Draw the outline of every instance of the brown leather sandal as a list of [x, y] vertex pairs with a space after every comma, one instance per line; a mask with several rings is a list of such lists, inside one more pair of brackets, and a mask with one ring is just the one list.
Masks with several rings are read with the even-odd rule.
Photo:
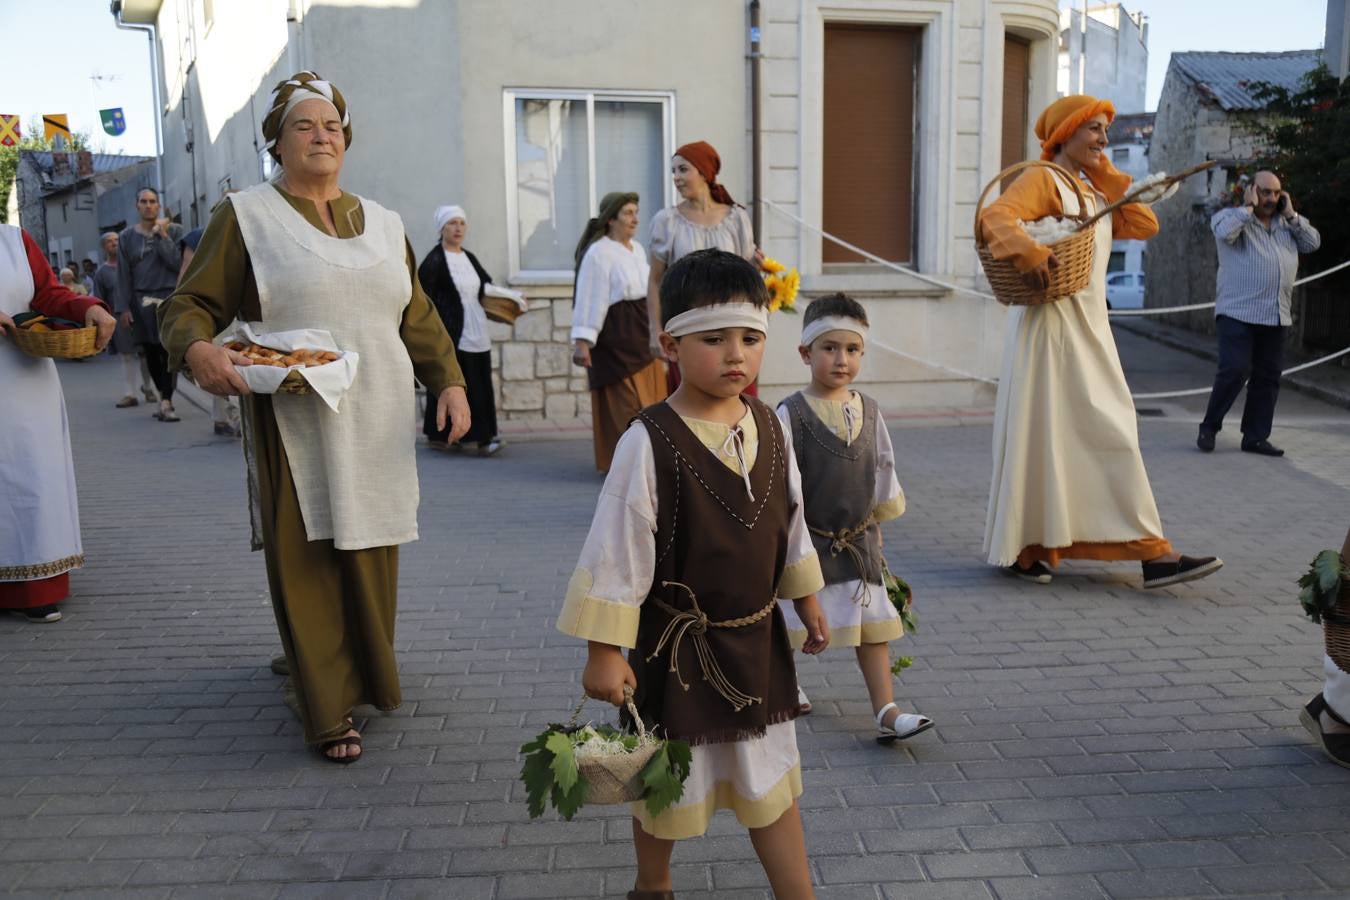
[[[350, 734], [316, 744], [314, 750], [326, 761], [332, 763], [346, 765], [354, 763], [363, 757], [364, 752], [354, 755], [350, 755], [350, 747], [362, 748], [362, 739], [359, 732], [354, 735]], [[348, 754], [342, 757], [329, 756], [327, 751], [338, 746], [344, 746], [349, 748]], [[348, 719], [347, 726], [349, 731], [355, 731], [354, 724]]]

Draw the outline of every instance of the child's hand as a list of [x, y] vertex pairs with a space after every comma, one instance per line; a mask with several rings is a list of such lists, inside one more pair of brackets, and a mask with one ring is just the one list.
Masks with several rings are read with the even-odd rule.
[[817, 654], [826, 649], [829, 643], [829, 632], [828, 625], [815, 593], [793, 600], [798, 617], [806, 628], [807, 634], [802, 650], [808, 654]]
[[624, 685], [636, 688], [636, 677], [620, 649], [613, 645], [593, 641], [588, 644], [588, 660], [582, 674], [582, 685], [586, 696], [611, 703], [617, 706], [624, 703]]

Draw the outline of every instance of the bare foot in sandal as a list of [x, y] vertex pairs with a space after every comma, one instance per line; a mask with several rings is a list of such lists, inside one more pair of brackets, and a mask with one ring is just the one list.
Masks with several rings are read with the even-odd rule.
[[[349, 764], [354, 762], [362, 756], [361, 735], [353, 726], [343, 736], [322, 742], [316, 747], [316, 751], [330, 761], [341, 764]], [[349, 719], [348, 725], [352, 726]]]

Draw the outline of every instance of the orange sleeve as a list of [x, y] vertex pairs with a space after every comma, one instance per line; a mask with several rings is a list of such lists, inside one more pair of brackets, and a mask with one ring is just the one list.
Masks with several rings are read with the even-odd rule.
[[[1158, 219], [1146, 204], [1132, 203], [1123, 206], [1112, 213], [1112, 236], [1117, 239], [1146, 239], [1155, 235], [1159, 229]], [[1132, 177], [1115, 168], [1108, 160], [1103, 159], [1102, 164], [1087, 174], [1093, 185], [1110, 202], [1115, 202], [1125, 195], [1133, 181]]]
[[979, 219], [981, 233], [995, 259], [1011, 260], [1019, 272], [1029, 271], [1041, 265], [1050, 255], [1049, 248], [1036, 242], [1018, 225], [1018, 221], [1032, 222], [1047, 216], [1062, 216], [1063, 209], [1059, 193], [1048, 170], [1036, 168], [1024, 172], [994, 201], [981, 212]]

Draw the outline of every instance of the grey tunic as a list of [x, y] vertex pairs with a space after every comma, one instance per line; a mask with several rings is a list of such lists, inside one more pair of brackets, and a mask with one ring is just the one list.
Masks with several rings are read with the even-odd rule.
[[128, 310], [132, 312], [134, 341], [138, 344], [159, 344], [156, 310], [142, 305], [142, 298], [147, 296], [167, 299], [172, 294], [176, 286], [181, 260], [180, 241], [184, 232], [182, 226], [172, 223], [168, 227], [169, 239], [144, 235], [133, 225], [120, 232], [120, 240], [115, 311], [118, 315]]
[[[117, 292], [118, 268], [105, 262], [100, 265], [93, 278], [93, 295], [104, 301], [110, 309], [115, 309]], [[136, 352], [135, 340], [131, 331], [119, 322], [111, 342], [111, 352], [118, 354], [128, 354]]]

